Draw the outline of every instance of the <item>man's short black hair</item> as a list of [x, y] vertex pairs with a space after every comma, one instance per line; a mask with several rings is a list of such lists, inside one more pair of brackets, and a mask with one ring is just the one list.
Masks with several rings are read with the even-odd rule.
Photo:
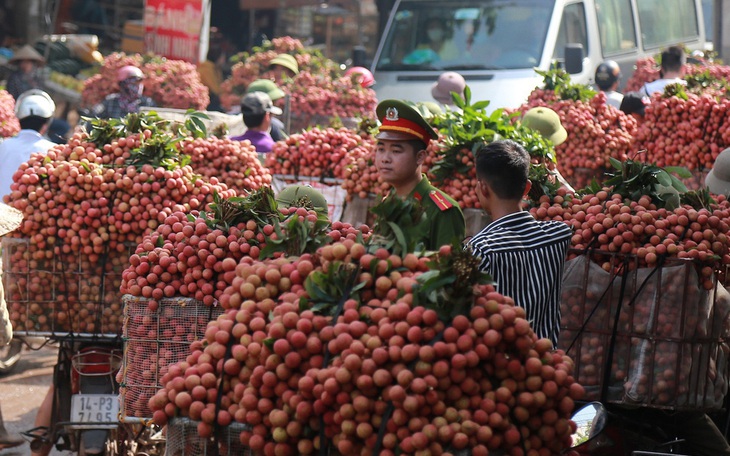
[[49, 118], [44, 118], [39, 116], [31, 115], [19, 120], [19, 122], [21, 129], [27, 129], [34, 130], [39, 132], [43, 127], [43, 126], [49, 122]]
[[661, 66], [664, 71], [671, 71], [675, 72], [680, 71], [686, 60], [685, 54], [683, 48], [680, 46], [671, 46], [662, 52], [661, 57]]
[[477, 178], [485, 180], [493, 191], [500, 199], [511, 200], [520, 200], [523, 196], [528, 180], [530, 164], [530, 156], [521, 145], [511, 140], [499, 140], [481, 146], [476, 153], [476, 170]]
[[249, 128], [254, 128], [258, 127], [262, 124], [267, 113], [265, 112], [261, 114], [242, 114], [244, 124]]

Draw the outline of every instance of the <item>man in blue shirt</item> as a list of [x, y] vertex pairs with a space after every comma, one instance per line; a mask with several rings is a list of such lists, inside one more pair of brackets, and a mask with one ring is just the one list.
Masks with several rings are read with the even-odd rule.
[[40, 153], [44, 154], [55, 144], [42, 136], [47, 130], [55, 110], [55, 104], [47, 93], [38, 89], [32, 89], [19, 96], [15, 108], [15, 113], [19, 120], [21, 131], [15, 136], [0, 143], [0, 200], [11, 193], [11, 185], [13, 181], [13, 175], [23, 163], [27, 162], [33, 153]]
[[255, 91], [247, 94], [243, 99], [241, 105], [243, 120], [248, 130], [242, 135], [230, 139], [239, 141], [248, 140], [255, 147], [257, 152], [263, 153], [270, 152], [273, 148], [274, 142], [270, 133], [272, 115], [282, 115], [281, 109], [273, 105], [271, 98], [264, 92]]

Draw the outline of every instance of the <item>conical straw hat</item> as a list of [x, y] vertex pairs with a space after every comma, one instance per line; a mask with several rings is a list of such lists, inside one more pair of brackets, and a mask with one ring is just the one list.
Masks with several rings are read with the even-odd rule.
[[0, 236], [4, 235], [14, 230], [19, 227], [23, 219], [22, 213], [16, 209], [3, 203], [0, 203]]
[[29, 60], [36, 61], [41, 63], [45, 62], [44, 58], [30, 45], [25, 45], [16, 52], [14, 53], [12, 57], [9, 61], [11, 63], [23, 60]]

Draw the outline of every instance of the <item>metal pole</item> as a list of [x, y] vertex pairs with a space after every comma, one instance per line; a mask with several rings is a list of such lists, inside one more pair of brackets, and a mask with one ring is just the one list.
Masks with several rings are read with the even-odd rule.
[[711, 37], [714, 51], [718, 54], [718, 57], [722, 59], [726, 54], [723, 39], [723, 6], [728, 3], [723, 0], [714, 0], [713, 5], [713, 15], [712, 20], [713, 36]]
[[285, 127], [286, 131], [285, 132], [287, 135], [290, 134], [291, 116], [291, 107], [290, 100], [291, 96], [290, 94], [286, 94], [284, 99], [285, 101]]
[[332, 59], [331, 49], [332, 29], [332, 22], [333, 16], [329, 14], [326, 17], [326, 57]]
[[253, 47], [253, 43], [255, 35], [254, 26], [255, 28], [255, 19], [256, 9], [250, 9], [249, 12], [249, 31], [248, 36], [247, 47], [249, 50]]
[[60, 0], [49, 0], [46, 4], [45, 13], [43, 17], [44, 24], [47, 28], [45, 32], [46, 40], [46, 45], [44, 51], [44, 60], [48, 62], [52, 40], [51, 37], [55, 29], [55, 24], [58, 14], [60, 6]]

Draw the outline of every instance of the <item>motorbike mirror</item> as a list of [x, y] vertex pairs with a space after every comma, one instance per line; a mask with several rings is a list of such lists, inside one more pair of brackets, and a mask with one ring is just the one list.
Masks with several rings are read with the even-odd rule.
[[576, 431], [571, 435], [572, 441], [571, 448], [576, 448], [584, 444], [600, 434], [606, 426], [607, 418], [607, 412], [604, 406], [599, 402], [590, 402], [574, 413], [571, 419], [576, 425]]

